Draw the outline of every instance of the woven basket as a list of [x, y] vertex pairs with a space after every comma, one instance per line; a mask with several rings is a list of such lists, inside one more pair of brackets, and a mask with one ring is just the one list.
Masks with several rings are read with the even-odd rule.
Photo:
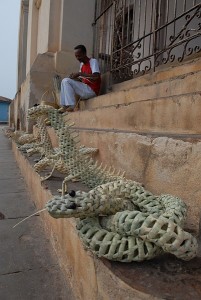
[[[56, 109], [58, 109], [60, 107], [58, 103], [57, 104], [57, 99], [54, 91], [50, 90], [46, 90], [44, 94], [42, 95], [41, 100], [41, 105], [48, 105], [54, 107]], [[46, 99], [50, 98], [50, 95], [52, 95], [54, 100], [53, 101], [49, 101], [43, 98], [48, 98]]]

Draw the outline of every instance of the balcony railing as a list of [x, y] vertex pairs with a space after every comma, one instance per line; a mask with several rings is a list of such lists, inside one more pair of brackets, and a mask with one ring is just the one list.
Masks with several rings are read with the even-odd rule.
[[194, 0], [102, 0], [97, 0], [94, 27], [94, 54], [99, 60], [102, 72], [111, 72], [113, 83], [123, 81], [145, 74], [151, 70], [155, 71], [159, 65], [171, 63], [180, 63], [188, 57], [201, 51], [201, 2]]

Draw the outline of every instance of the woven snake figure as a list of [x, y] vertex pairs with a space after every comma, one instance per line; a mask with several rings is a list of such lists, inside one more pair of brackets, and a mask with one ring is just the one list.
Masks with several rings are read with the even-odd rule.
[[25, 132], [21, 131], [13, 131], [12, 129], [8, 129], [6, 130], [5, 131], [5, 135], [10, 138], [14, 141], [16, 141], [14, 142], [20, 146], [21, 145], [23, 145], [29, 143], [35, 142], [35, 138], [33, 134], [29, 134]]
[[49, 140], [45, 140], [44, 138], [45, 132], [45, 127], [44, 123], [45, 121], [43, 117], [38, 117], [36, 121], [36, 126], [38, 129], [37, 133], [36, 133], [34, 141], [33, 141], [30, 143], [26, 143], [19, 147], [20, 150], [27, 153], [30, 156], [36, 153], [40, 153], [41, 157], [40, 159], [42, 158], [45, 152], [47, 147], [53, 148], [50, 145], [50, 138]]
[[[123, 176], [107, 170], [98, 165], [93, 159], [86, 158], [79, 150], [76, 132], [73, 129], [73, 124], [68, 120], [64, 121], [64, 115], [60, 115], [54, 108], [46, 106], [39, 106], [33, 110], [37, 115], [46, 114], [58, 137], [61, 154], [70, 174], [63, 182], [63, 197], [56, 196], [47, 203], [46, 207], [52, 217], [59, 218], [68, 218], [75, 217], [80, 219], [77, 225], [79, 235], [86, 247], [100, 257], [124, 262], [139, 261], [150, 259], [163, 252], [169, 252], [184, 260], [189, 260], [196, 256], [198, 247], [196, 239], [189, 233], [185, 232], [182, 228], [186, 214], [186, 206], [180, 199], [169, 195], [159, 196], [155, 196], [145, 190], [140, 184], [130, 180], [125, 180]], [[88, 193], [79, 191], [64, 196], [64, 185], [68, 180], [78, 178], [91, 189]]]
[[[52, 165], [54, 162], [55, 157], [59, 156], [59, 152], [57, 149], [53, 148], [51, 140], [47, 129], [46, 122], [46, 117], [42, 115], [40, 116], [36, 116], [32, 115], [32, 119], [37, 121], [38, 133], [38, 143], [35, 143], [32, 148], [28, 149], [27, 152], [29, 156], [33, 154], [38, 152], [41, 154], [41, 158], [39, 160], [34, 166], [34, 170], [39, 173], [47, 167]], [[41, 177], [41, 180], [44, 180], [50, 177], [50, 175], [46, 176], [48, 177]], [[28, 118], [29, 120], [29, 116], [28, 114]]]
[[189, 233], [184, 231], [182, 228], [186, 215], [186, 206], [181, 199], [169, 195], [155, 196], [145, 190], [142, 186], [135, 182], [130, 180], [120, 180], [101, 185], [89, 191], [88, 193], [79, 191], [76, 194], [71, 192], [63, 197], [56, 196], [47, 203], [46, 207], [51, 216], [55, 218], [79, 218], [77, 225], [78, 233], [86, 248], [89, 248], [96, 256], [123, 262], [140, 261], [151, 259], [163, 252], [168, 252], [173, 254], [179, 258], [187, 261], [193, 258], [197, 255], [198, 247], [197, 240]]
[[[40, 105], [32, 107], [28, 111], [28, 119], [36, 120], [40, 119], [42, 122], [39, 127], [40, 134], [41, 138], [41, 143], [34, 149], [42, 150], [42, 154], [44, 157], [37, 163], [34, 166], [35, 172], [39, 172], [43, 170], [49, 166], [53, 168], [49, 175], [45, 177], [41, 177], [42, 182], [43, 181], [49, 178], [53, 174], [54, 170], [56, 170], [63, 174], [69, 174], [69, 167], [65, 160], [65, 156], [61, 150], [62, 149], [61, 144], [59, 138], [59, 148], [53, 148], [51, 142], [47, 128], [47, 120], [49, 120], [51, 126], [52, 114], [49, 112], [56, 111], [53, 107], [47, 105]], [[85, 156], [97, 152], [98, 148], [90, 148], [83, 146], [79, 146], [78, 152]], [[63, 117], [57, 113], [58, 120], [58, 124], [60, 124]], [[63, 134], [65, 139], [65, 124]], [[42, 144], [42, 148], [41, 147]]]
[[74, 124], [70, 123], [70, 119], [65, 120], [63, 116], [67, 114], [60, 114], [57, 110], [50, 106], [44, 105], [40, 105], [29, 109], [28, 113], [30, 118], [33, 114], [36, 116], [42, 115], [46, 115], [51, 125], [54, 129], [57, 135], [61, 156], [63, 160], [63, 165], [68, 171], [68, 176], [64, 180], [62, 186], [62, 192], [64, 196], [66, 189], [66, 183], [70, 180], [79, 180], [91, 188], [95, 187], [101, 184], [114, 181], [123, 178], [124, 174], [115, 174], [115, 170], [107, 169], [107, 167], [104, 168], [91, 158], [85, 155], [84, 149], [78, 146], [79, 142], [79, 136], [73, 128]]

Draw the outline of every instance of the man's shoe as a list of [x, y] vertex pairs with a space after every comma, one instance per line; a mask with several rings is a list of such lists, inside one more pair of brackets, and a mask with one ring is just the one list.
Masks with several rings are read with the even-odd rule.
[[72, 107], [68, 107], [68, 109], [67, 107], [65, 111], [68, 112], [74, 112], [74, 108]]
[[74, 107], [64, 106], [60, 108], [59, 107], [58, 112], [62, 114], [62, 113], [69, 112], [73, 112], [74, 111]]
[[67, 107], [63, 106], [59, 108], [58, 111], [60, 113], [64, 113], [66, 109], [66, 108]]

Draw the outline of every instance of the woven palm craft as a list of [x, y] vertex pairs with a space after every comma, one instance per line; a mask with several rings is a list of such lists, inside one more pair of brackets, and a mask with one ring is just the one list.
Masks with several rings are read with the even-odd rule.
[[[125, 262], [140, 261], [150, 259], [163, 252], [168, 252], [173, 254], [179, 258], [185, 260], [189, 260], [197, 255], [198, 247], [197, 240], [189, 233], [182, 229], [186, 216], [186, 206], [182, 200], [176, 197], [169, 195], [156, 196], [146, 190], [137, 182], [125, 179], [123, 174], [115, 174], [115, 170], [104, 168], [92, 159], [87, 157], [80, 151], [78, 137], [77, 133], [73, 129], [73, 125], [68, 118], [64, 122], [64, 115], [60, 115], [56, 109], [43, 105], [29, 110], [29, 116], [33, 113], [38, 116], [46, 114], [58, 137], [60, 152], [68, 170], [68, 175], [65, 179], [62, 185], [63, 195], [54, 197], [47, 203], [46, 207], [51, 216], [58, 218], [69, 218], [74, 217], [79, 219], [77, 226], [79, 235], [85, 246], [98, 256], [113, 260]], [[79, 179], [91, 189], [88, 193], [80, 191], [72, 194], [64, 195], [65, 187], [68, 181], [75, 178]]]
[[[49, 134], [47, 128], [47, 123], [52, 122], [50, 121], [48, 111], [54, 109], [52, 106], [41, 104], [33, 107], [28, 110], [28, 119], [36, 120], [40, 120], [39, 130], [40, 134], [41, 143], [36, 147], [27, 151], [29, 154], [37, 151], [41, 153], [42, 157], [34, 166], [34, 171], [39, 172], [45, 170], [45, 168], [49, 167], [53, 168], [49, 175], [45, 176], [46, 177], [41, 177], [41, 181], [48, 179], [52, 175], [54, 170], [56, 170], [63, 174], [69, 174], [69, 169], [67, 164], [65, 163], [63, 154], [60, 149], [61, 149], [60, 144], [60, 139], [58, 148], [53, 148]], [[89, 155], [97, 152], [99, 149], [90, 147], [80, 146], [78, 151], [84, 155]], [[61, 115], [57, 113], [58, 119], [58, 123], [62, 119]]]

